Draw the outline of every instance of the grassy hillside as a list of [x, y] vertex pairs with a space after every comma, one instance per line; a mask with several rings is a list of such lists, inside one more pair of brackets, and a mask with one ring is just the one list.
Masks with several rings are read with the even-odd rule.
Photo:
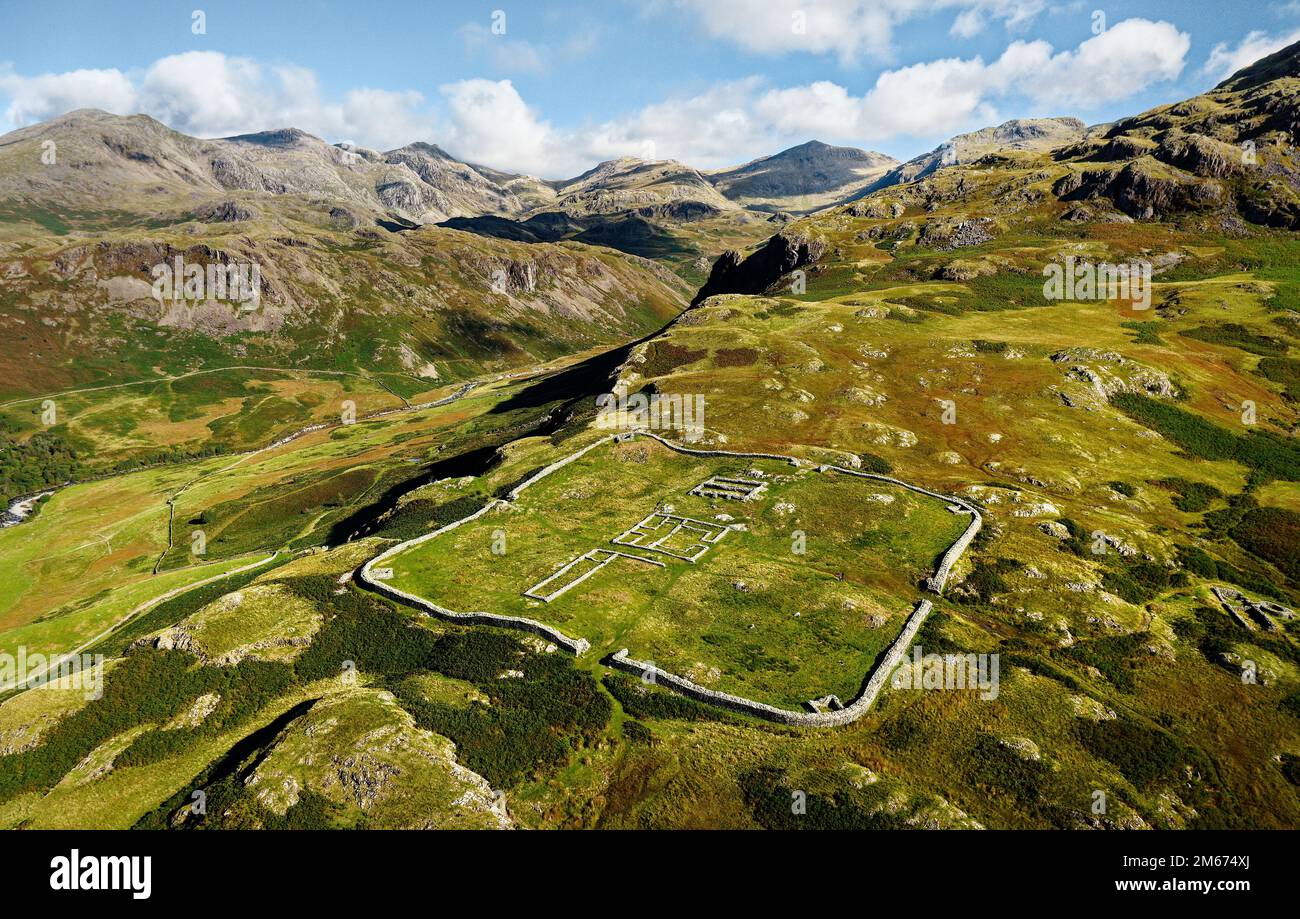
[[[1203, 95], [1056, 145], [998, 149], [782, 226], [782, 239], [754, 259], [728, 258], [700, 304], [631, 346], [676, 308], [663, 268], [579, 243], [520, 243], [431, 228], [348, 242], [334, 230], [266, 249], [311, 271], [273, 275], [292, 303], [333, 303], [308, 322], [288, 308], [281, 327], [214, 336], [173, 328], [91, 297], [82, 311], [63, 308], [121, 270], [115, 250], [94, 250], [95, 276], [53, 236], [4, 240], [30, 283], [5, 305], [26, 339], [12, 363], [40, 350], [34, 381], [6, 373], [15, 400], [64, 391], [55, 436], [89, 469], [181, 450], [155, 466], [58, 490], [31, 520], [1, 531], [0, 648], [95, 649], [110, 658], [102, 699], [32, 688], [0, 698], [0, 823], [7, 826], [284, 827], [1190, 828], [1300, 826], [1300, 618], [1225, 608], [1214, 587], [1300, 609], [1300, 401], [1300, 265], [1286, 130], [1296, 92], [1295, 49]], [[824, 462], [878, 472], [979, 505], [985, 524], [914, 641], [925, 655], [997, 655], [998, 691], [914, 688], [910, 659], [864, 717], [841, 729], [809, 730], [760, 723], [612, 670], [604, 655], [621, 647], [707, 685], [790, 707], [827, 692], [851, 697], [963, 521], [936, 500], [817, 469]], [[529, 634], [437, 621], [358, 585], [355, 571], [386, 548], [459, 519], [600, 435], [596, 398], [616, 384], [623, 392], [704, 397], [702, 449], [790, 454], [806, 465], [681, 456], [641, 439], [603, 446], [544, 479], [514, 502], [397, 557], [395, 583], [451, 607], [534, 617], [593, 643], [575, 658]], [[586, 549], [599, 548], [655, 510], [728, 529], [696, 563], [618, 561], [549, 603], [523, 593]], [[1065, 300], [1049, 296], [1043, 270], [1067, 263], [1150, 265], [1149, 290]], [[766, 496], [743, 504], [689, 494], [717, 474], [763, 478]], [[358, 423], [328, 425], [262, 453], [230, 454], [328, 417], [341, 399], [357, 402]], [[37, 402], [3, 405], [10, 443], [40, 447]], [[498, 300], [466, 281], [504, 260], [515, 290]], [[197, 377], [191, 371], [277, 354], [289, 363]], [[68, 392], [115, 377], [114, 363], [150, 381], [137, 387]], [[400, 335], [437, 379], [395, 357], [384, 335]], [[442, 405], [418, 407], [469, 376], [481, 385]], [[807, 794], [807, 813], [790, 812], [794, 791]]]

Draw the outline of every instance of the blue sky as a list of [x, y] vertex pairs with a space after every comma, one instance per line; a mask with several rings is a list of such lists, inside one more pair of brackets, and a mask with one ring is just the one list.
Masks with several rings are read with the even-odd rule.
[[[1101, 122], [1201, 92], [1238, 67], [1300, 37], [1300, 0], [1229, 3], [1162, 0], [1103, 4], [1095, 0], [575, 0], [479, 3], [309, 0], [297, 3], [237, 0], [49, 2], [0, 0], [0, 132], [89, 105], [124, 114], [143, 111], [188, 134], [214, 136], [293, 125], [327, 138], [386, 149], [414, 140], [435, 141], [463, 159], [552, 178], [571, 175], [614, 155], [673, 157], [707, 169], [733, 164], [814, 138], [910, 157], [961, 131], [1011, 118], [1070, 114]], [[203, 11], [204, 32], [193, 30], [195, 9]]]

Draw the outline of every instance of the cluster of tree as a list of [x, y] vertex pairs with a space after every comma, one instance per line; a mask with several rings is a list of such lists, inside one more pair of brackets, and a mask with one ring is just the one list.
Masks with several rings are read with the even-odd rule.
[[399, 612], [387, 600], [351, 588], [337, 594], [338, 582], [329, 575], [313, 575], [289, 579], [284, 582], [294, 591], [310, 601], [327, 616], [325, 623], [310, 645], [294, 663], [299, 680], [309, 681], [340, 675], [345, 661], [352, 661], [356, 669], [369, 673], [391, 675], [407, 673], [422, 668], [438, 645], [438, 636], [428, 629], [413, 625], [410, 617]]
[[[560, 655], [529, 654], [512, 635], [477, 630], [444, 635], [428, 661], [428, 669], [473, 683], [490, 698], [491, 705], [455, 706], [423, 699], [407, 684], [395, 686], [395, 693], [420, 726], [450, 738], [456, 743], [461, 760], [496, 786], [509, 786], [536, 775], [542, 768], [566, 763], [572, 750], [592, 742], [607, 726], [613, 708], [591, 675]], [[519, 679], [500, 679], [503, 673], [514, 670], [523, 674]]]
[[102, 696], [62, 719], [46, 733], [38, 746], [0, 759], [0, 801], [18, 794], [50, 788], [89, 753], [108, 740], [124, 731], [143, 723], [168, 721], [199, 694], [195, 690], [195, 676], [189, 671], [195, 659], [188, 652], [143, 650], [129, 655], [105, 677]]
[[1288, 509], [1275, 507], [1256, 507], [1246, 510], [1230, 532], [1233, 539], [1250, 553], [1274, 565], [1293, 582], [1300, 583], [1300, 513]]
[[1068, 659], [1097, 669], [1120, 691], [1129, 693], [1136, 692], [1135, 672], [1144, 660], [1149, 658], [1144, 649], [1151, 641], [1151, 635], [1142, 631], [1126, 634], [1109, 636], [1077, 643], [1059, 652]]
[[258, 712], [292, 685], [295, 678], [293, 668], [285, 663], [246, 659], [231, 667], [202, 667], [189, 671], [186, 689], [194, 698], [211, 693], [219, 697], [216, 707], [194, 728], [153, 729], [138, 736], [115, 761], [124, 766], [146, 765], [160, 761], [184, 750], [201, 737], [212, 737], [240, 724]]
[[[288, 578], [282, 582], [325, 612], [326, 621], [309, 646], [292, 665], [248, 659], [233, 667], [199, 666], [192, 654], [137, 645], [105, 680], [103, 696], [62, 720], [35, 749], [0, 758], [0, 801], [27, 791], [48, 789], [102, 742], [141, 724], [166, 724], [206, 693], [218, 696], [218, 706], [194, 727], [150, 730], [140, 735], [118, 759], [124, 765], [138, 766], [156, 762], [181, 752], [200, 738], [233, 729], [297, 684], [343, 675], [344, 662], [351, 661], [358, 671], [387, 677], [421, 726], [452, 738], [466, 763], [498, 785], [510, 785], [567, 760], [573, 750], [594, 741], [607, 727], [613, 706], [591, 674], [577, 669], [565, 655], [531, 653], [514, 635], [488, 630], [454, 631], [441, 635], [419, 625], [384, 599], [350, 587], [339, 593], [336, 579], [325, 575]], [[491, 705], [460, 708], [432, 703], [410, 694], [406, 676], [430, 670], [474, 683], [491, 699]], [[165, 619], [150, 622], [153, 629], [174, 623], [210, 598], [211, 592], [200, 589], [166, 605]], [[293, 819], [326, 814], [325, 810], [309, 807]], [[250, 811], [247, 819], [265, 823], [271, 815]], [[503, 671], [522, 671], [521, 679], [500, 679]]]
[[1118, 480], [1114, 480], [1108, 483], [1111, 489], [1127, 498], [1131, 498], [1135, 496], [1137, 492], [1136, 487], [1129, 483]]
[[[1024, 567], [1023, 563], [1016, 559], [1004, 558], [982, 559], [975, 563], [970, 573], [963, 581], [961, 586], [981, 603], [989, 603], [997, 595], [1010, 589], [1003, 576]], [[961, 599], [960, 595], [955, 595], [956, 599]]]
[[11, 431], [0, 428], [0, 502], [7, 504], [13, 498], [75, 479], [82, 473], [82, 465], [74, 448], [58, 434], [50, 431], [39, 431], [26, 440], [20, 440]]
[[[1177, 781], [1186, 786], [1185, 766], [1198, 766], [1205, 758], [1183, 744], [1166, 729], [1123, 717], [1100, 721], [1079, 718], [1074, 720], [1073, 733], [1081, 745], [1091, 753], [1114, 764], [1138, 789], [1149, 789], [1161, 783]], [[1202, 775], [1211, 775], [1212, 769], [1202, 769]]]
[[1032, 759], [1009, 747], [990, 734], [982, 732], [971, 745], [964, 760], [963, 767], [969, 783], [993, 797], [1008, 796], [1015, 798], [1017, 809], [1032, 810], [1044, 797], [1045, 786], [1050, 782], [1054, 772], [1052, 764], [1046, 758]]
[[1262, 356], [1281, 356], [1287, 353], [1288, 346], [1285, 340], [1276, 337], [1261, 335], [1238, 323], [1221, 323], [1210, 325], [1204, 325], [1180, 332], [1182, 336], [1210, 343], [1233, 347]]
[[1179, 563], [1185, 570], [1208, 580], [1219, 580], [1228, 582], [1248, 591], [1286, 601], [1286, 595], [1277, 585], [1262, 575], [1252, 571], [1237, 568], [1228, 563], [1213, 557], [1198, 547], [1190, 546], [1178, 546], [1177, 550]]
[[135, 454], [116, 463], [111, 469], [111, 473], [118, 474], [155, 466], [179, 464], [201, 459], [229, 454], [233, 449], [229, 444], [209, 441], [200, 447], [188, 448], [176, 447]]
[[1209, 484], [1187, 480], [1181, 477], [1171, 477], [1157, 481], [1156, 484], [1175, 493], [1172, 503], [1177, 509], [1190, 513], [1196, 513], [1206, 510], [1213, 502], [1223, 498], [1222, 492], [1217, 488]]
[[1140, 605], [1150, 601], [1171, 587], [1184, 586], [1188, 581], [1185, 573], [1171, 570], [1163, 565], [1143, 560], [1129, 561], [1120, 559], [1110, 570], [1103, 572], [1102, 584], [1106, 589], [1130, 603]]

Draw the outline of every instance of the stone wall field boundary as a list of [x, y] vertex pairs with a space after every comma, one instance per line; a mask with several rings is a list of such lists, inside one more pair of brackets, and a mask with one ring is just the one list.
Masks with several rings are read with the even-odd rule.
[[892, 477], [868, 473], [837, 466], [825, 466], [825, 468], [844, 474], [887, 482], [912, 491], [946, 501], [971, 514], [972, 519], [964, 531], [944, 553], [934, 575], [927, 579], [927, 586], [937, 594], [942, 594], [944, 587], [953, 567], [981, 529], [983, 521], [982, 515], [976, 506], [966, 500], [946, 495], [913, 485]]
[[510, 491], [507, 496], [508, 501], [515, 501], [521, 493], [541, 479], [549, 475], [560, 468], [578, 459], [595, 448], [615, 440], [617, 435], [607, 435], [569, 455], [539, 470]]
[[[639, 435], [651, 438], [671, 450], [689, 456], [773, 460], [801, 467], [804, 461], [788, 455], [717, 450], [700, 450], [679, 446], [650, 431], [640, 429], [606, 436], [540, 469], [509, 492], [505, 500], [495, 498], [474, 513], [415, 538], [398, 543], [366, 562], [357, 579], [372, 589], [450, 621], [517, 629], [539, 635], [578, 656], [591, 648], [586, 638], [574, 639], [536, 620], [483, 612], [457, 612], [374, 578], [372, 569], [388, 559], [480, 517], [500, 506], [507, 506], [534, 483], [608, 442], [626, 442]], [[734, 695], [711, 690], [648, 663], [630, 658], [625, 648], [607, 658], [610, 665], [709, 704], [781, 724], [809, 727], [832, 727], [846, 725], [865, 715], [905, 654], [932, 608], [930, 599], [920, 601], [855, 700], [840, 710], [807, 712], [792, 711]], [[972, 516], [971, 523], [943, 555], [934, 575], [927, 579], [927, 587], [941, 594], [953, 567], [982, 527], [982, 514], [972, 502], [916, 486], [893, 477], [821, 463], [816, 468], [883, 482], [947, 502]]]
[[573, 639], [554, 628], [531, 619], [481, 612], [457, 612], [426, 599], [407, 592], [374, 577], [373, 568], [407, 549], [432, 539], [480, 517], [497, 507], [509, 503], [495, 498], [476, 512], [414, 539], [398, 543], [366, 562], [359, 572], [358, 579], [370, 588], [449, 621], [465, 624], [480, 624], [522, 630], [538, 635], [576, 655], [584, 653], [591, 645], [583, 638]]
[[680, 676], [658, 668], [652, 663], [631, 659], [626, 648], [607, 658], [611, 666], [634, 674], [655, 685], [666, 686], [686, 696], [733, 711], [781, 724], [804, 727], [834, 727], [846, 725], [860, 718], [869, 710], [895, 668], [903, 658], [932, 607], [931, 600], [920, 601], [880, 663], [873, 671], [856, 699], [840, 710], [821, 712], [801, 712], [784, 709], [738, 696], [709, 689]]

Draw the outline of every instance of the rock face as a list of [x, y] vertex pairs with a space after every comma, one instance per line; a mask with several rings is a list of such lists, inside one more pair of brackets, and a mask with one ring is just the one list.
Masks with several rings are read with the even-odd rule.
[[723, 212], [717, 207], [702, 201], [682, 200], [638, 207], [632, 212], [633, 216], [648, 219], [661, 219], [688, 223], [719, 215]]
[[902, 216], [905, 211], [905, 207], [901, 201], [877, 198], [873, 197], [856, 201], [847, 207], [847, 211], [851, 216], [870, 219], [895, 219]]
[[233, 201], [228, 200], [201, 206], [194, 212], [195, 219], [210, 223], [217, 223], [238, 222], [252, 220], [257, 215], [254, 211]]
[[1116, 352], [1084, 347], [1075, 347], [1056, 352], [1050, 358], [1053, 363], [1069, 365], [1065, 377], [1067, 381], [1086, 386], [1076, 386], [1072, 391], [1075, 401], [1090, 402], [1094, 396], [1106, 400], [1118, 393], [1131, 393], [1157, 398], [1176, 398], [1180, 392], [1167, 374], [1124, 357]]
[[1205, 136], [1174, 131], [1162, 139], [1157, 149], [1156, 157], [1163, 161], [1201, 177], [1212, 178], [1225, 178], [1239, 173], [1242, 168], [1242, 154], [1239, 148]]
[[714, 264], [708, 280], [696, 295], [693, 303], [698, 303], [710, 296], [727, 293], [750, 294], [762, 293], [789, 272], [814, 263], [826, 253], [825, 241], [801, 234], [791, 235], [781, 233], [774, 236], [760, 249], [743, 260], [736, 251], [726, 251]]
[[[1150, 157], [1143, 157], [1121, 167], [1072, 173], [1057, 182], [1053, 190], [1062, 200], [1071, 201], [1103, 198], [1109, 200], [1118, 210], [1135, 219], [1152, 219], [1187, 210], [1198, 210], [1218, 203], [1223, 197], [1223, 188], [1213, 180], [1199, 180], [1193, 176], [1174, 172]], [[1192, 146], [1181, 148], [1190, 151]]]
[[384, 162], [406, 167], [422, 185], [436, 192], [429, 199], [437, 204], [442, 219], [455, 214], [490, 213], [521, 213], [528, 205], [507, 188], [473, 167], [456, 159], [436, 145], [417, 142], [381, 155]]
[[988, 217], [963, 220], [931, 220], [923, 226], [918, 243], [922, 245], [944, 251], [977, 245], [993, 239], [992, 222]]
[[1051, 150], [1081, 141], [1088, 130], [1082, 121], [1071, 117], [1062, 118], [1016, 119], [999, 125], [956, 136], [929, 152], [891, 169], [868, 187], [867, 192], [922, 179], [945, 167], [971, 163], [990, 152]]
[[[1107, 199], [1126, 215], [1136, 219], [1159, 219], [1187, 212], [1212, 211], [1225, 227], [1242, 217], [1254, 223], [1281, 228], [1300, 229], [1300, 167], [1296, 163], [1295, 140], [1300, 127], [1300, 49], [1299, 42], [1240, 71], [1208, 93], [1121, 120], [1057, 154], [1058, 160], [1077, 163], [1076, 171], [1058, 182], [1053, 191], [1064, 200]], [[1100, 162], [1116, 164], [1106, 168], [1091, 168]]]
[[360, 222], [356, 215], [346, 208], [339, 206], [331, 208], [328, 215], [331, 225], [336, 228], [345, 230], [358, 228]]

